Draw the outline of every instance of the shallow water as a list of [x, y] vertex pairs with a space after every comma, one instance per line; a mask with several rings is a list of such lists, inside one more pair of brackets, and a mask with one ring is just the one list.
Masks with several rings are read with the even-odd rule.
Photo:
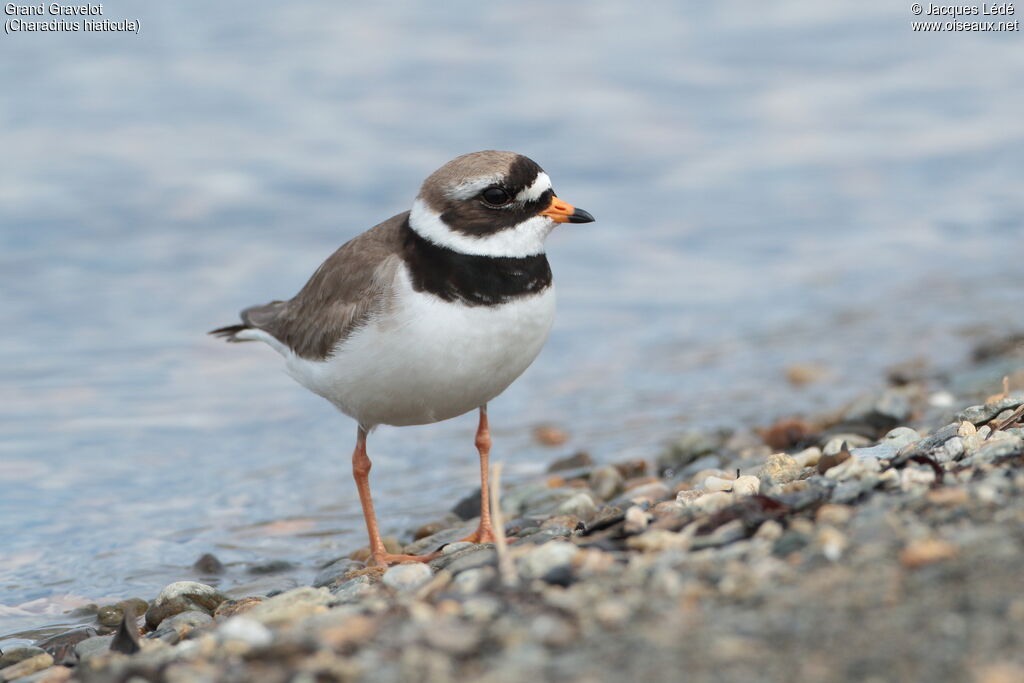
[[[1020, 272], [1024, 171], [1024, 55], [1019, 34], [913, 34], [908, 9], [879, 1], [833, 8], [794, 1], [727, 9], [705, 3], [590, 3], [586, 13], [525, 0], [496, 7], [463, 2], [393, 8], [251, 2], [241, 14], [194, 1], [138, 7], [106, 2], [108, 18], [142, 18], [143, 35], [6, 35], [0, 62], [0, 277], [5, 298], [0, 313], [0, 635], [28, 641], [28, 630], [73, 621], [66, 609], [115, 597], [152, 597], [208, 550], [230, 565], [220, 584], [245, 592], [309, 580], [318, 565], [362, 545], [364, 532], [348, 464], [355, 425], [290, 380], [269, 348], [224, 344], [203, 335], [247, 305], [292, 295], [336, 245], [408, 205], [422, 177], [456, 154], [482, 148], [514, 149], [537, 159], [554, 178], [559, 195], [599, 217], [594, 225], [561, 227], [549, 242], [561, 308], [551, 340], [535, 365], [491, 407], [496, 453], [511, 479], [542, 470], [550, 459], [584, 448], [599, 460], [652, 456], [667, 437], [688, 425], [764, 424], [779, 415], [834, 406], [879, 382], [883, 368], [910, 358], [955, 363], [978, 332], [1008, 330], [1024, 290]], [[385, 531], [401, 532], [440, 515], [477, 482], [472, 415], [428, 427], [380, 430], [371, 437], [375, 495]], [[823, 382], [796, 389], [783, 380], [787, 364], [811, 362], [830, 369]], [[543, 421], [567, 428], [573, 439], [555, 450], [533, 443], [530, 429]], [[265, 578], [248, 572], [253, 562], [294, 562], [295, 569]]]

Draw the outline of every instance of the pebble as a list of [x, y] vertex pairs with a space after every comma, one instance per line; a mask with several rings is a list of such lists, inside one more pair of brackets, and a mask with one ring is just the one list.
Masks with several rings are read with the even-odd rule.
[[772, 548], [772, 552], [775, 556], [784, 558], [805, 548], [809, 543], [808, 537], [802, 533], [792, 529], [784, 532], [774, 543]]
[[256, 605], [246, 612], [246, 617], [270, 626], [295, 620], [306, 616], [325, 612], [328, 605], [337, 602], [336, 598], [326, 587], [316, 588], [304, 586], [274, 596]]
[[746, 525], [740, 520], [737, 519], [720, 526], [709, 534], [695, 537], [690, 541], [690, 550], [697, 551], [705, 548], [716, 547], [726, 545], [742, 539], [747, 536]]
[[669, 549], [688, 549], [690, 539], [689, 535], [658, 528], [652, 528], [639, 535], [628, 538], [626, 542], [627, 547], [642, 552], [658, 552]]
[[972, 406], [958, 413], [957, 418], [958, 420], [971, 422], [976, 425], [986, 422], [1005, 410], [1015, 408], [1024, 403], [1024, 392], [1017, 392], [1007, 397], [980, 405]]
[[711, 475], [705, 478], [700, 485], [704, 490], [709, 492], [720, 491], [732, 491], [734, 482], [734, 480]]
[[698, 510], [707, 513], [715, 512], [727, 506], [733, 502], [733, 494], [721, 491], [706, 494], [696, 499], [693, 504]]
[[909, 543], [900, 554], [900, 561], [903, 566], [913, 570], [937, 562], [955, 558], [959, 554], [956, 546], [945, 540], [932, 538], [916, 540]]
[[190, 581], [181, 581], [170, 584], [163, 589], [146, 612], [146, 624], [150, 629], [154, 629], [166, 618], [182, 612], [193, 610], [201, 611], [211, 615], [220, 603], [229, 598], [218, 590], [208, 585]]
[[963, 437], [972, 436], [977, 434], [977, 429], [973, 422], [965, 421], [960, 423], [957, 432], [959, 436]]
[[478, 593], [488, 584], [493, 580], [496, 575], [495, 569], [491, 567], [479, 567], [465, 570], [455, 575], [452, 584], [453, 589], [457, 592], [465, 595]]
[[161, 628], [170, 627], [183, 636], [187, 633], [192, 630], [213, 622], [213, 617], [204, 612], [194, 611], [186, 611], [164, 620], [161, 624]]
[[363, 568], [364, 564], [346, 557], [342, 557], [330, 563], [322, 568], [315, 576], [312, 583], [313, 587], [330, 587], [345, 580], [345, 577], [349, 572]]
[[586, 522], [592, 519], [597, 515], [598, 509], [596, 504], [592, 497], [587, 493], [580, 493], [575, 494], [557, 506], [556, 513], [564, 515], [572, 515]]
[[888, 389], [878, 396], [864, 397], [854, 402], [843, 414], [844, 421], [856, 423], [866, 423], [880, 430], [892, 429], [909, 418], [911, 411], [910, 401], [905, 391], [898, 389]]
[[235, 600], [227, 600], [221, 603], [214, 612], [213, 616], [215, 620], [220, 621], [245, 612], [264, 601], [266, 599], [261, 596], [249, 596]]
[[[590, 455], [585, 452], [578, 452], [570, 456], [553, 461], [547, 468], [547, 472], [551, 473], [575, 469], [585, 468], [593, 466], [594, 462]], [[560, 444], [551, 444], [555, 446]]]
[[256, 563], [249, 565], [247, 569], [248, 573], [254, 575], [269, 575], [279, 573], [290, 570], [294, 568], [294, 564], [286, 560], [278, 559], [274, 559]]
[[632, 506], [626, 510], [624, 524], [624, 531], [629, 534], [638, 534], [645, 530], [648, 526], [649, 521], [648, 514], [640, 506]]
[[436, 570], [444, 569], [453, 575], [457, 575], [467, 570], [495, 564], [497, 555], [495, 548], [490, 544], [474, 544], [469, 547], [449, 555], [443, 555], [430, 563], [431, 567]]
[[10, 648], [0, 653], [0, 670], [26, 659], [46, 653], [42, 648], [31, 646], [25, 647], [16, 647]]
[[800, 452], [793, 456], [795, 461], [799, 467], [803, 468], [816, 466], [822, 455], [821, 449], [815, 446], [812, 446]]
[[391, 566], [383, 575], [382, 582], [387, 586], [399, 592], [410, 592], [426, 584], [433, 577], [433, 572], [430, 567], [423, 563], [416, 562]]
[[476, 546], [477, 544], [465, 541], [459, 541], [447, 544], [440, 550], [443, 555], [452, 555], [456, 553]]
[[210, 576], [218, 575], [223, 573], [225, 568], [222, 562], [214, 555], [210, 553], [203, 553], [196, 561], [193, 565], [193, 570], [201, 575]]
[[822, 448], [822, 457], [833, 456], [839, 454], [842, 450], [845, 443], [848, 449], [870, 446], [870, 440], [855, 434], [843, 434], [829, 439]]
[[920, 440], [921, 436], [916, 430], [906, 427], [896, 427], [888, 432], [883, 438], [882, 443], [893, 447], [897, 450]]
[[946, 441], [941, 450], [937, 455], [937, 459], [941, 462], [955, 461], [961, 457], [966, 451], [964, 443], [964, 439], [958, 436], [950, 439]]
[[570, 566], [573, 559], [579, 551], [578, 547], [570, 543], [556, 541], [543, 544], [525, 554], [519, 561], [519, 567], [523, 576], [528, 579], [543, 577], [553, 570], [565, 566]]
[[45, 652], [27, 657], [0, 669], [0, 681], [12, 681], [32, 674], [38, 671], [46, 669], [54, 664], [54, 658], [48, 653]]
[[755, 538], [762, 539], [773, 542], [779, 539], [784, 534], [784, 527], [778, 522], [774, 520], [765, 520], [758, 528], [754, 535]]
[[85, 626], [72, 629], [38, 641], [35, 646], [51, 653], [58, 664], [63, 664], [69, 657], [73, 657], [74, 647], [80, 642], [97, 634], [97, 630], [91, 626]]
[[691, 431], [683, 434], [670, 443], [666, 448], [657, 458], [657, 467], [660, 474], [670, 474], [689, 464], [702, 456], [712, 454], [720, 447], [722, 441], [705, 432], [701, 431]]
[[817, 538], [817, 544], [821, 547], [823, 555], [831, 562], [838, 562], [841, 558], [843, 553], [848, 545], [848, 541], [845, 535], [837, 529], [831, 526], [824, 526], [818, 531]]
[[733, 492], [735, 496], [747, 496], [759, 493], [761, 483], [759, 478], [751, 475], [738, 477], [733, 483]]
[[549, 614], [542, 614], [530, 622], [529, 631], [531, 637], [549, 647], [560, 648], [570, 645], [575, 637], [575, 630], [566, 619]]
[[103, 636], [94, 636], [81, 641], [75, 646], [74, 651], [80, 660], [84, 661], [110, 652], [110, 644], [114, 637], [113, 635], [105, 635]]
[[793, 480], [799, 477], [802, 469], [796, 460], [791, 456], [785, 453], [775, 453], [769, 455], [765, 463], [761, 468], [759, 472], [759, 478], [767, 483], [783, 484]]
[[425, 640], [430, 646], [457, 656], [469, 654], [478, 648], [483, 638], [483, 632], [475, 625], [451, 619], [445, 619], [431, 623], [429, 628], [424, 631]]
[[271, 630], [258, 621], [242, 616], [236, 616], [225, 621], [217, 630], [218, 637], [224, 641], [234, 641], [242, 643], [251, 648], [259, 648], [269, 646], [273, 640], [273, 634]]
[[846, 524], [852, 516], [853, 510], [851, 506], [826, 503], [817, 510], [815, 517], [818, 523], [840, 526]]
[[627, 503], [640, 504], [642, 503], [653, 504], [669, 498], [672, 494], [671, 490], [664, 482], [657, 481], [636, 487], [628, 491], [617, 500]]
[[594, 469], [589, 478], [590, 485], [596, 496], [602, 500], [609, 500], [623, 491], [624, 478], [617, 468], [610, 466], [605, 466]]
[[337, 600], [342, 603], [350, 603], [359, 601], [365, 596], [373, 592], [372, 580], [366, 575], [359, 575], [344, 582], [332, 589], [332, 593]]

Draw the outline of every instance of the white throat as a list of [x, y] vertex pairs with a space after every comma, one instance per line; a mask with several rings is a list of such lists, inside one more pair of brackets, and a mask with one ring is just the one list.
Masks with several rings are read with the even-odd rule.
[[544, 240], [556, 224], [551, 218], [538, 215], [514, 226], [489, 235], [477, 236], [466, 235], [452, 230], [441, 218], [440, 214], [432, 209], [422, 199], [418, 198], [414, 201], [409, 217], [410, 227], [422, 237], [435, 244], [463, 254], [500, 257], [525, 257], [544, 253]]

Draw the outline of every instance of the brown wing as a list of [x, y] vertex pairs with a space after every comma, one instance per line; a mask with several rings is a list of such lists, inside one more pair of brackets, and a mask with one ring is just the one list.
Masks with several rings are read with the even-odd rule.
[[227, 337], [229, 341], [240, 341], [234, 336], [245, 329], [260, 329], [270, 334], [304, 358], [320, 360], [328, 357], [337, 345], [390, 303], [390, 287], [400, 260], [401, 241], [400, 229], [407, 217], [407, 212], [393, 217], [344, 244], [321, 265], [298, 294], [289, 301], [277, 301], [245, 309], [241, 314], [243, 324], [218, 329], [210, 333]]

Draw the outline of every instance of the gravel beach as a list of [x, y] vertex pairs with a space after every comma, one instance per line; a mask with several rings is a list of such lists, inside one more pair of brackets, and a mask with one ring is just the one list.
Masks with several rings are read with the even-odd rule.
[[472, 490], [444, 517], [389, 542], [407, 552], [444, 551], [431, 564], [404, 564], [384, 571], [364, 568], [365, 548], [322, 567], [313, 585], [267, 595], [227, 596], [210, 583], [222, 567], [212, 554], [199, 558], [193, 574], [167, 586], [158, 596], [90, 607], [82, 626], [0, 654], [0, 681], [524, 681], [705, 681], [1021, 681], [1024, 673], [1024, 391], [999, 390], [999, 377], [1015, 388], [1024, 364], [1018, 339], [986, 353], [956, 376], [916, 376], [913, 369], [891, 372], [889, 386], [829, 414], [792, 417], [734, 433], [686, 432], [649, 459], [598, 465], [581, 453], [553, 463], [546, 477], [505, 487], [500, 500], [508, 547], [451, 542], [472, 530], [477, 513]]

